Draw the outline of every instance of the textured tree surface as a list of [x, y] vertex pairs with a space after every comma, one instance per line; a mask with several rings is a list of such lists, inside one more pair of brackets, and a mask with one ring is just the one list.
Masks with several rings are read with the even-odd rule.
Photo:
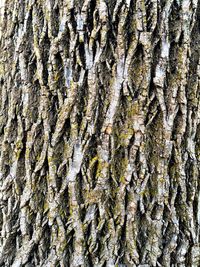
[[13, 0], [0, 0], [0, 187], [0, 267], [24, 267], [42, 266], [46, 267], [91, 266], [99, 267], [130, 266], [157, 267], [174, 266], [200, 267], [200, 183], [199, 179], [200, 143], [200, 101], [199, 92], [200, 64], [200, 0]]

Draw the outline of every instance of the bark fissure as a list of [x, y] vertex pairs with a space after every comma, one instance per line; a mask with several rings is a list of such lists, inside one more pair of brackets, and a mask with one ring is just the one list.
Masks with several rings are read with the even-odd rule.
[[0, 190], [0, 263], [1, 267], [42, 266], [184, 266], [198, 267], [200, 263], [200, 191], [199, 176], [200, 146], [200, 100], [199, 96], [200, 58], [200, 0], [171, 0], [167, 1], [147, 0], [114, 0], [110, 1], [98, 0], [67, 1], [59, 0], [37, 0], [21, 1], [0, 0]]

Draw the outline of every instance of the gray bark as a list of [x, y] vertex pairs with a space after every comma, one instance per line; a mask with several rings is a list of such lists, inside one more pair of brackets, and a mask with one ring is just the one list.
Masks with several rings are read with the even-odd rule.
[[0, 0], [0, 195], [0, 267], [41, 266], [100, 266], [144, 266], [185, 266], [200, 267], [200, 243], [199, 238], [200, 216], [200, 191], [199, 172], [200, 150], [200, 106], [199, 89], [200, 67], [199, 55], [200, 47], [200, 0], [194, 0], [62, 0]]

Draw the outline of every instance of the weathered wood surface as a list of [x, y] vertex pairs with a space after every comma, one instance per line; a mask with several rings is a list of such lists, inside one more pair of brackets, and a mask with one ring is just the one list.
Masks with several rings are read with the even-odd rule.
[[200, 225], [200, 191], [199, 172], [200, 150], [200, 100], [199, 95], [200, 59], [200, 1], [196, 0], [65, 0], [0, 0], [0, 97], [0, 267], [59, 266], [144, 266], [185, 266], [200, 267], [199, 229]]

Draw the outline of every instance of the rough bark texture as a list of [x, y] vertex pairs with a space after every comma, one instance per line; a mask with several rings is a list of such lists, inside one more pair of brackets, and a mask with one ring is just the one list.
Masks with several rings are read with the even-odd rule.
[[199, 240], [200, 218], [200, 191], [199, 172], [200, 150], [200, 107], [199, 88], [200, 66], [199, 58], [200, 44], [200, 0], [58, 0], [1, 0], [0, 35], [0, 176], [0, 267], [59, 266], [144, 266], [200, 266]]

